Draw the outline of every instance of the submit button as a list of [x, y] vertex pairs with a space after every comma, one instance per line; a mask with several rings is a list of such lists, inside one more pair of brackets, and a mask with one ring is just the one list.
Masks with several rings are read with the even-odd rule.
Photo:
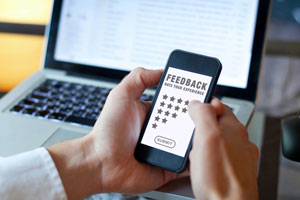
[[175, 141], [161, 136], [156, 136], [154, 140], [156, 144], [157, 144], [170, 148], [174, 148], [176, 144]]

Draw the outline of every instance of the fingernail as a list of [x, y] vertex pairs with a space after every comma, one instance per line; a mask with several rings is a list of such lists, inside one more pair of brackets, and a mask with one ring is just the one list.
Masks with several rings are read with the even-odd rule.
[[189, 104], [189, 106], [197, 104], [201, 104], [202, 103], [198, 100], [191, 100], [193, 101], [189, 102], [188, 106]]

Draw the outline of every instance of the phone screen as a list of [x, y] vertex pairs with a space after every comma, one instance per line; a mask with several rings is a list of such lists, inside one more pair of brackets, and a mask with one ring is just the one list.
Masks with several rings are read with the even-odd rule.
[[165, 77], [161, 88], [144, 133], [141, 143], [179, 156], [184, 157], [190, 142], [193, 132], [195, 126], [188, 114], [187, 108], [190, 101], [193, 100], [198, 100], [203, 103], [204, 101], [213, 77], [179, 69], [175, 67], [169, 67]]

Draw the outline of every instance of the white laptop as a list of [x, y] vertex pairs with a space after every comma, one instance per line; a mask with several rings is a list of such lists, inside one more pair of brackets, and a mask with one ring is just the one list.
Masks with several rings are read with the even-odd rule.
[[[110, 1], [86, 0], [55, 0], [51, 20], [46, 32], [46, 44], [43, 65], [43, 69], [34, 74], [10, 92], [0, 100], [0, 156], [7, 156], [30, 150], [42, 146], [47, 146], [65, 140], [80, 137], [89, 132], [101, 112], [109, 91], [127, 74], [133, 69], [139, 66], [151, 69], [163, 69], [172, 50], [179, 49], [198, 53], [219, 58], [222, 63], [223, 68], [215, 95], [221, 98], [223, 102], [229, 105], [242, 123], [247, 125], [254, 108], [260, 68], [263, 53], [269, 2], [265, 0], [225, 0], [219, 1], [187, 0], [150, 1], [146, 0]], [[146, 92], [141, 99], [146, 100], [151, 100], [154, 89]]]

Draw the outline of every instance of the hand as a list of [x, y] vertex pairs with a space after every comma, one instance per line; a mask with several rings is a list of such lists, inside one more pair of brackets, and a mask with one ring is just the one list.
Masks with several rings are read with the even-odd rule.
[[95, 150], [103, 164], [101, 170], [103, 175], [101, 178], [104, 191], [112, 192], [133, 193], [139, 193], [149, 191], [155, 189], [180, 176], [162, 169], [146, 164], [138, 162], [133, 156], [135, 147], [146, 115], [150, 107], [150, 102], [145, 102], [138, 100], [146, 88], [151, 88], [158, 84], [162, 71], [160, 70], [147, 70], [139, 68], [131, 73], [115, 88], [111, 92], [108, 98], [102, 113], [93, 130], [91, 135], [94, 139]]
[[151, 102], [145, 102], [138, 100], [146, 88], [154, 87], [158, 83], [162, 73], [162, 70], [148, 70], [139, 68], [134, 70], [116, 87], [110, 92], [102, 112], [99, 118], [90, 134], [83, 138], [55, 145], [48, 149], [55, 163], [63, 182], [67, 195], [69, 199], [79, 199], [95, 193], [109, 192], [132, 193], [140, 193], [149, 191], [157, 188], [176, 178], [188, 175], [187, 172], [179, 175], [147, 164], [138, 162], [134, 157], [134, 150], [147, 112], [150, 107]]
[[192, 150], [190, 154], [190, 168], [193, 191], [197, 199], [258, 199], [257, 178], [258, 150], [256, 146], [249, 141], [246, 128], [239, 122], [229, 108], [226, 106], [222, 109], [223, 105], [215, 98], [211, 104], [202, 104], [196, 101], [192, 101], [189, 105], [188, 111], [190, 116], [196, 125]]

